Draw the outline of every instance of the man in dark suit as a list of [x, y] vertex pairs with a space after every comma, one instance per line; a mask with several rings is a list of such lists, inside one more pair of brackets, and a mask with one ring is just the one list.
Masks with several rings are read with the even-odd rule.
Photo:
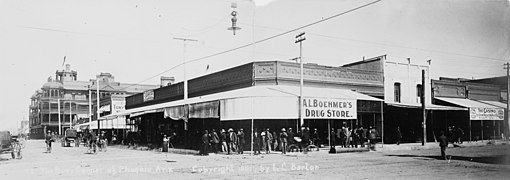
[[439, 141], [440, 145], [439, 143], [441, 150], [441, 154], [442, 158], [446, 160], [447, 159], [446, 156], [446, 148], [448, 145], [448, 139], [445, 135], [444, 131], [441, 131], [440, 134], [441, 134], [439, 138]]

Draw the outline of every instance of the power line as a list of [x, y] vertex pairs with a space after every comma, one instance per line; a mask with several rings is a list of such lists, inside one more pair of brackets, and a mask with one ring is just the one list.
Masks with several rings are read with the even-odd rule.
[[[505, 59], [493, 58], [489, 57], [472, 55], [459, 53], [450, 52], [444, 51], [421, 48], [407, 46], [384, 43], [383, 43], [371, 41], [361, 40], [349, 38], [335, 36], [327, 35], [316, 33], [309, 33], [310, 35], [333, 39], [338, 39], [342, 40], [358, 42], [362, 43], [378, 45], [383, 46], [388, 46], [397, 48], [401, 48], [415, 50], [427, 52], [437, 53], [441, 54], [454, 55], [468, 57], [486, 60], [491, 60], [499, 62], [503, 61], [507, 61]], [[284, 29], [271, 27], [269, 26], [264, 26], [258, 25], [257, 27], [276, 30], [286, 30]]]
[[[252, 46], [252, 45], [267, 41], [299, 30], [308, 27], [312, 26], [316, 24], [321, 23], [348, 13], [355, 11], [382, 1], [383, 0], [378, 0], [371, 2], [343, 12], [334, 15], [320, 20], [315, 22], [310, 23], [278, 34], [244, 45], [231, 49], [223, 51], [209, 55], [199, 58], [188, 61], [186, 63], [189, 63], [194, 62], [213, 57], [231, 52], [244, 48]], [[130, 86], [126, 87], [120, 90], [123, 90], [128, 88], [139, 84], [156, 77], [167, 72], [176, 68], [184, 64], [184, 63], [181, 63], [175, 66], [174, 66], [169, 69], [157, 74], [138, 82]]]

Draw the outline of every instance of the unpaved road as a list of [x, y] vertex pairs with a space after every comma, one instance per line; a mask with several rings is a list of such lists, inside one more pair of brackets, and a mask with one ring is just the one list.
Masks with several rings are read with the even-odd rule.
[[447, 154], [451, 155], [451, 160], [441, 160], [439, 149], [419, 150], [400, 150], [396, 151], [328, 154], [324, 151], [312, 152], [307, 154], [295, 153], [284, 155], [277, 153], [266, 155], [249, 156], [249, 154], [237, 155], [212, 154], [208, 156], [182, 155], [149, 151], [141, 151], [115, 147], [109, 148], [107, 152], [100, 152], [96, 154], [86, 154], [86, 148], [62, 147], [55, 145], [52, 153], [44, 153], [45, 149], [44, 141], [34, 140], [28, 141], [21, 160], [12, 160], [8, 154], [0, 154], [0, 179], [125, 179], [287, 179], [431, 179], [510, 179], [510, 145], [497, 145], [477, 147], [449, 148]]

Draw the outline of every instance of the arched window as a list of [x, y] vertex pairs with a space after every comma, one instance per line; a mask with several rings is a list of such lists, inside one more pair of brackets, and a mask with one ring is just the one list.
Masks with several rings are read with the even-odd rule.
[[401, 84], [397, 82], [395, 83], [394, 84], [394, 100], [395, 102], [399, 102], [400, 104], [401, 100]]

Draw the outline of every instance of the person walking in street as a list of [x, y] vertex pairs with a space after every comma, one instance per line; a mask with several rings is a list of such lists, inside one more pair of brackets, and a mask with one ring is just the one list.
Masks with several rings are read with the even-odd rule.
[[241, 128], [238, 133], [237, 135], [238, 137], [238, 152], [239, 154], [243, 154], [244, 150], [245, 142], [245, 135], [242, 128]]
[[446, 160], [447, 160], [446, 155], [446, 149], [448, 145], [448, 139], [445, 135], [444, 131], [441, 131], [440, 133], [439, 142], [440, 144], [439, 145], [441, 149], [441, 157]]
[[218, 134], [217, 134], [215, 129], [212, 129], [212, 131], [210, 135], [211, 139], [211, 145], [213, 154], [214, 153], [218, 153], [219, 149], [219, 145], [220, 141]]
[[396, 144], [399, 145], [401, 141], [402, 137], [402, 132], [401, 134], [400, 128], [401, 127], [397, 126], [396, 134], [397, 140]]
[[285, 128], [282, 128], [281, 132], [279, 137], [280, 137], [281, 146], [282, 154], [286, 154], [287, 148], [288, 135], [287, 134]]
[[50, 130], [48, 130], [45, 137], [45, 141], [47, 149], [47, 153], [51, 153], [52, 146], [52, 142], [54, 141], [52, 137], [52, 134]]
[[317, 150], [318, 151], [319, 151], [320, 141], [319, 133], [318, 132], [317, 128], [314, 128], [314, 131], [312, 135], [312, 141], [315, 146], [316, 146]]

